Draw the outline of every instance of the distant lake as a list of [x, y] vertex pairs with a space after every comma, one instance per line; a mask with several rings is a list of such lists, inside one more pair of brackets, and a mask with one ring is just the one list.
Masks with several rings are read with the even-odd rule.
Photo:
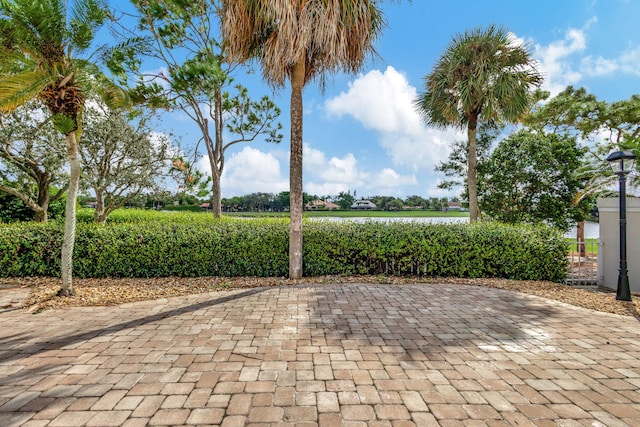
[[[431, 223], [437, 224], [456, 223], [465, 223], [469, 221], [468, 217], [311, 217], [310, 220], [344, 221], [350, 221], [363, 222], [368, 221], [387, 222], [408, 222]], [[585, 222], [585, 238], [590, 239], [597, 239], [599, 236], [599, 224], [596, 222]], [[575, 238], [576, 234], [576, 228], [574, 227], [567, 232], [564, 236], [571, 238]]]

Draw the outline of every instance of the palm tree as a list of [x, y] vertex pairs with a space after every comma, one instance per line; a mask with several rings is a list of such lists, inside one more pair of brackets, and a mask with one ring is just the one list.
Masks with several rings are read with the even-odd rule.
[[476, 222], [478, 217], [478, 203], [476, 169], [476, 137], [478, 123], [507, 122], [516, 122], [528, 109], [530, 105], [529, 91], [542, 83], [542, 76], [537, 70], [526, 46], [518, 43], [503, 27], [490, 26], [486, 29], [476, 28], [455, 36], [430, 73], [424, 79], [424, 92], [420, 94], [415, 104], [428, 124], [440, 127], [456, 126], [467, 129], [468, 149], [467, 182], [469, 198], [470, 222]]
[[322, 86], [327, 72], [345, 71], [355, 73], [360, 69], [367, 55], [373, 52], [373, 42], [380, 33], [385, 23], [377, 0], [344, 0], [339, 2], [322, 0], [287, 0], [283, 1], [263, 0], [222, 0], [222, 31], [225, 51], [230, 61], [244, 62], [255, 57], [261, 64], [265, 80], [277, 87], [282, 87], [288, 79], [291, 85], [290, 111], [291, 117], [290, 168], [290, 253], [289, 273], [290, 279], [302, 278], [302, 213], [303, 205], [302, 170], [303, 113], [302, 92], [305, 85], [315, 77], [319, 77]]
[[72, 258], [75, 239], [76, 201], [81, 169], [78, 145], [78, 139], [81, 133], [82, 114], [87, 93], [98, 87], [122, 103], [126, 95], [110, 84], [91, 62], [78, 56], [87, 52], [91, 45], [96, 31], [102, 24], [106, 16], [106, 10], [101, 0], [78, 0], [69, 8], [66, 0], [0, 0], [0, 54], [3, 58], [0, 68], [0, 111], [9, 112], [32, 99], [40, 99], [49, 110], [56, 130], [65, 135], [67, 160], [70, 166], [70, 180], [66, 203], [64, 235], [61, 258], [62, 288], [58, 294], [71, 297], [75, 294], [72, 284]]

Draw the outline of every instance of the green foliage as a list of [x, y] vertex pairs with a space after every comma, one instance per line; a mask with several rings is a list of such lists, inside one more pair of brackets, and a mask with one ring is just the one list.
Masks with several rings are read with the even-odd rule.
[[98, 102], [93, 102], [86, 110], [84, 116], [83, 140], [80, 152], [83, 165], [83, 178], [82, 183], [85, 189], [91, 189], [96, 197], [96, 204], [95, 218], [97, 222], [104, 222], [111, 212], [125, 205], [147, 190], [155, 190], [158, 186], [157, 181], [167, 175], [170, 141], [166, 135], [153, 133], [150, 126], [149, 119], [140, 109], [130, 112], [110, 108]]
[[[434, 169], [437, 172], [441, 172], [448, 178], [438, 183], [438, 188], [449, 190], [456, 186], [463, 186], [464, 188], [462, 195], [463, 200], [468, 198], [467, 179], [469, 148], [469, 141], [465, 140], [455, 140], [451, 146], [451, 151], [447, 160], [437, 164]], [[494, 143], [504, 129], [504, 126], [493, 123], [488, 124], [482, 123], [478, 128], [478, 132], [476, 144], [476, 152], [477, 162], [476, 166], [479, 170], [490, 156]], [[479, 185], [483, 185], [480, 181]]]
[[[566, 276], [567, 241], [555, 230], [549, 227], [511, 226], [494, 223], [442, 225], [415, 223], [346, 222], [312, 221], [304, 225], [304, 274], [308, 276], [335, 274], [371, 274], [502, 278], [559, 281]], [[133, 210], [116, 211], [109, 218], [107, 226], [92, 224], [91, 210], [80, 210], [79, 215], [74, 270], [79, 277], [236, 276], [285, 276], [288, 271], [288, 221], [284, 219], [223, 220], [212, 223], [209, 215], [192, 213], [173, 213]], [[43, 225], [32, 223], [0, 226], [0, 276], [54, 276], [58, 274], [62, 227], [58, 221]]]
[[[31, 221], [35, 219], [35, 212], [27, 206], [21, 199], [3, 191], [0, 191], [0, 222]], [[66, 197], [63, 193], [62, 197], [61, 197], [51, 201], [48, 207], [48, 219], [58, 219], [64, 217], [65, 209]]]
[[[585, 189], [576, 196], [577, 201], [596, 193], [604, 191], [616, 181], [604, 159], [609, 152], [627, 149], [634, 151], [636, 155], [640, 154], [640, 95], [634, 94], [628, 99], [609, 103], [598, 99], [583, 88], [576, 89], [569, 85], [567, 88], [529, 115], [525, 122], [530, 127], [562, 135], [572, 135], [586, 140], [592, 148], [580, 172], [588, 181]], [[629, 180], [635, 186], [638, 182], [638, 175], [630, 175]], [[603, 142], [602, 136], [606, 136]]]
[[338, 224], [326, 222], [317, 224], [313, 223], [305, 225], [305, 274], [309, 276], [327, 274], [382, 274], [469, 277], [497, 277], [538, 280], [561, 280], [566, 275], [566, 244], [559, 234], [546, 227], [513, 227], [493, 223], [473, 225], [459, 224], [382, 223], [376, 222], [361, 223], [349, 222]]
[[8, 225], [0, 225], [0, 273], [3, 277], [40, 276], [60, 276], [60, 250], [63, 238], [63, 224], [53, 221], [46, 223], [25, 222]]
[[353, 204], [355, 200], [353, 195], [351, 195], [350, 191], [348, 192], [340, 192], [334, 201], [340, 206], [340, 208], [345, 210], [350, 208]]
[[20, 199], [6, 192], [0, 191], [0, 222], [5, 222], [5, 223], [17, 221], [30, 221], [34, 219], [34, 212]]
[[490, 217], [499, 221], [513, 224], [522, 222], [533, 223], [547, 222], [563, 230], [568, 229], [574, 221], [584, 220], [588, 212], [588, 203], [574, 204], [574, 197], [584, 186], [585, 180], [576, 173], [586, 151], [578, 147], [574, 138], [526, 130], [522, 130], [503, 140], [479, 170], [481, 183], [480, 196], [482, 209]]
[[[118, 209], [113, 212], [107, 220], [106, 224], [143, 224], [152, 222], [172, 224], [187, 224], [194, 223], [204, 225], [211, 223], [211, 216], [201, 212], [197, 213], [187, 212], [165, 212], [152, 210], [134, 209]], [[93, 209], [82, 208], [77, 211], [77, 221], [80, 223], [89, 223], [93, 221]]]

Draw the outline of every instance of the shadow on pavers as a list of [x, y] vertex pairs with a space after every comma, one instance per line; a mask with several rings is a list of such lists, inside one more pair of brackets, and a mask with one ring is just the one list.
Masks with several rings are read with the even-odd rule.
[[[0, 349], [0, 360], [7, 362], [28, 357], [43, 351], [58, 350], [69, 345], [90, 340], [94, 338], [132, 328], [187, 313], [222, 304], [264, 292], [270, 288], [255, 288], [239, 293], [186, 306], [161, 312], [140, 318], [133, 319], [125, 322], [67, 336], [57, 337], [50, 341], [45, 339], [43, 342], [32, 342], [25, 346], [3, 346]], [[15, 337], [16, 340], [28, 341], [29, 337]]]

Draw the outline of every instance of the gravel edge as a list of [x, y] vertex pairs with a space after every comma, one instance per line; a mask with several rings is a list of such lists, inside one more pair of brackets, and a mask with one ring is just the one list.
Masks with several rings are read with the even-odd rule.
[[292, 280], [285, 278], [230, 277], [164, 278], [135, 279], [125, 278], [74, 279], [75, 297], [62, 297], [56, 296], [60, 286], [60, 278], [0, 278], [0, 287], [28, 287], [30, 291], [29, 296], [21, 303], [21, 308], [36, 312], [53, 309], [65, 309], [71, 307], [105, 306], [219, 291], [275, 286], [292, 286], [304, 284], [343, 284], [354, 283], [385, 284], [419, 284], [423, 283], [479, 286], [502, 289], [533, 295], [597, 311], [640, 318], [640, 295], [634, 296], [632, 302], [617, 301], [613, 292], [593, 287], [584, 288], [543, 281], [520, 281], [504, 279], [477, 279], [371, 276], [322, 276]]

